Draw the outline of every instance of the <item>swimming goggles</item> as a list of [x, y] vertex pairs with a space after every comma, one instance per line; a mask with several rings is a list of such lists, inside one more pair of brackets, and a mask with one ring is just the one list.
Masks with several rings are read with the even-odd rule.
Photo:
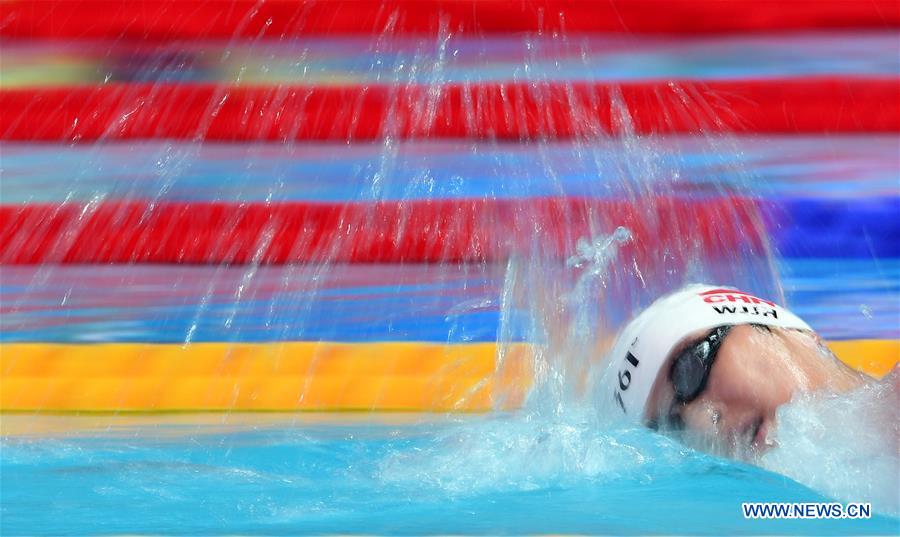
[[687, 404], [697, 398], [705, 389], [716, 356], [731, 326], [729, 325], [715, 328], [703, 339], [684, 349], [674, 361], [671, 368], [669, 377], [674, 388], [676, 403]]

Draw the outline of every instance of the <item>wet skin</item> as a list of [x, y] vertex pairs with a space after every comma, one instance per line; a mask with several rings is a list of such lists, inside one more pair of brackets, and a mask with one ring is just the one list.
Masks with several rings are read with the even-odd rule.
[[661, 429], [683, 429], [687, 443], [739, 458], [753, 458], [773, 444], [777, 409], [798, 394], [824, 390], [843, 392], [859, 386], [864, 382], [862, 377], [835, 359], [814, 333], [740, 325], [729, 331], [719, 348], [705, 388], [698, 397], [686, 404], [676, 402], [669, 374], [672, 359], [684, 349], [705, 337], [709, 331], [692, 334], [678, 345], [661, 371], [650, 396], [647, 415], [648, 420], [658, 423]]

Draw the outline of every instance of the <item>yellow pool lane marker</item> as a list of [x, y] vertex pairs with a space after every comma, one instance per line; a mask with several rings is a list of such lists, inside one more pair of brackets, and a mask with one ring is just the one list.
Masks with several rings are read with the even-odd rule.
[[[498, 345], [494, 343], [452, 344], [397, 342], [381, 343], [289, 342], [281, 343], [198, 343], [189, 345], [134, 343], [82, 344], [17, 343], [0, 345], [0, 411], [94, 412], [257, 411], [453, 411], [468, 412], [520, 407], [532, 382], [531, 351], [527, 344]], [[879, 378], [892, 369], [900, 356], [900, 340], [856, 340], [829, 343], [839, 357], [853, 367]], [[498, 350], [502, 350], [503, 360], [497, 360]]]
[[881, 378], [890, 372], [900, 361], [900, 340], [887, 340], [863, 339], [860, 340], [832, 341], [827, 344], [834, 354], [850, 367], [874, 377]]
[[401, 411], [479, 411], [520, 406], [531, 381], [529, 347], [523, 344], [505, 345], [502, 365], [497, 366], [497, 344], [489, 343], [448, 345], [433, 343], [371, 343], [291, 342], [283, 343], [199, 343], [190, 345], [131, 343], [93, 344], [0, 344], [0, 411], [42, 410], [47, 411], [293, 411], [378, 410]]

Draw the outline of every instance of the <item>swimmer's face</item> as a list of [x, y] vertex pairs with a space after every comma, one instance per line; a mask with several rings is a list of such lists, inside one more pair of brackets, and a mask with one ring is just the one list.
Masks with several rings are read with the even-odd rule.
[[[746, 325], [739, 325], [730, 328], [720, 342], [704, 388], [691, 401], [683, 402], [677, 397], [671, 376], [671, 359], [658, 378], [651, 396], [648, 417], [662, 428], [683, 430], [685, 439], [689, 443], [731, 456], [747, 458], [764, 451], [769, 444], [768, 435], [774, 428], [776, 411], [778, 407], [790, 401], [794, 394], [808, 388], [809, 384], [801, 364], [807, 358], [796, 356], [807, 348], [812, 354], [817, 354], [814, 338], [797, 332], [786, 336], [786, 331]], [[704, 340], [710, 331], [690, 335], [671, 355], [676, 358], [686, 349]], [[797, 344], [791, 340], [798, 337], [809, 338], [810, 345]]]

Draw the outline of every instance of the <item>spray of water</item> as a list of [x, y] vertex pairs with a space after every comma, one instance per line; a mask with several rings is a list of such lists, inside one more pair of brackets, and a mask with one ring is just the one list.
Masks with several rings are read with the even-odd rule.
[[[535, 62], [560, 50], [580, 50], [581, 68], [593, 62], [589, 45], [578, 38], [538, 33], [504, 45], [523, 53], [515, 75], [528, 83], [504, 95], [502, 110], [484, 110], [488, 99], [468, 80], [461, 80], [463, 104], [471, 126], [489, 116], [527, 137], [528, 125], [538, 124], [542, 135], [527, 141], [524, 149], [538, 156], [539, 167], [520, 168], [502, 155], [510, 148], [493, 136], [470, 146], [471, 153], [488, 155], [477, 172], [499, 180], [484, 200], [496, 200], [515, 191], [514, 199], [547, 198], [566, 207], [558, 213], [515, 201], [509, 213], [485, 216], [484, 226], [511, 231], [496, 244], [483, 244], [473, 237], [470, 252], [503, 251], [509, 253], [499, 297], [459, 303], [446, 318], [481, 309], [500, 310], [498, 371], [502, 369], [509, 345], [525, 339], [532, 347], [534, 384], [522, 409], [511, 414], [499, 411], [446, 432], [427, 452], [393, 453], [380, 463], [378, 476], [388, 482], [419, 481], [461, 494], [492, 488], [530, 489], [565, 484], [568, 480], [632, 478], [651, 481], [658, 468], [679, 466], [696, 455], [667, 437], [614, 422], [609, 400], [596, 390], [605, 354], [620, 326], [657, 296], [690, 282], [705, 281], [735, 285], [784, 300], [759, 214], [748, 219], [734, 217], [739, 208], [731, 205], [697, 216], [676, 211], [668, 200], [678, 196], [700, 202], [711, 198], [732, 199], [752, 179], [739, 165], [723, 171], [736, 182], [710, 181], [707, 191], [685, 195], [680, 189], [683, 162], [677, 144], [639, 133], [622, 92], [582, 97], [573, 82], [560, 95], [548, 82], [571, 71], [574, 66], [543, 63], [543, 70], [534, 70]], [[783, 410], [778, 448], [762, 458], [762, 465], [839, 497], [873, 497], [890, 512], [898, 499], [886, 492], [897, 473], [896, 391], [871, 387], [845, 398], [805, 400]], [[375, 149], [378, 156], [358, 168], [359, 188], [354, 201], [381, 202], [400, 192], [400, 222], [394, 228], [396, 245], [418, 224], [406, 217], [413, 199], [433, 192], [438, 181], [426, 166], [406, 184], [397, 184], [398, 163], [414, 160], [422, 147], [400, 139], [434, 132], [448, 74], [459, 67], [454, 59], [486, 44], [462, 40], [443, 22], [435, 40], [403, 41], [392, 36], [396, 18], [389, 16], [384, 32], [367, 46], [372, 58], [367, 74], [371, 82], [389, 85], [392, 106], [377, 144], [365, 146], [350, 136], [342, 146], [349, 154], [361, 146]], [[285, 334], [301, 334], [329, 278], [349, 269], [335, 260], [379, 215], [373, 207], [364, 217], [341, 219], [339, 231], [325, 244], [296, 243], [292, 251], [315, 250], [310, 263], [285, 266], [280, 282], [283, 298], [273, 301], [264, 322], [273, 340], [284, 339]], [[226, 258], [213, 274], [182, 342], [191, 344], [211, 309], [223, 301], [232, 308], [222, 327], [232, 341], [242, 337], [231, 325], [241, 303], [252, 302], [262, 290], [256, 283], [274, 228], [259, 236], [255, 253], [236, 279]], [[735, 141], [720, 134], [720, 114], [697, 89], [671, 84], [667, 93], [656, 95], [667, 122], [693, 120], [699, 142], [714, 152], [741, 152]], [[157, 189], [149, 195], [150, 211], [171, 192], [205, 144], [199, 143], [230, 94], [225, 85], [217, 91], [191, 144], [159, 146]], [[96, 192], [50, 257], [62, 258], [70, 239], [110, 192]], [[258, 112], [274, 122], [283, 103], [298, 89], [276, 88]], [[635, 209], [628, 217], [599, 212], [591, 201], [614, 195]], [[439, 254], [441, 264], [467, 275], [493, 272], [492, 261], [462, 263]], [[281, 201], [291, 169], [273, 169], [266, 203]], [[573, 118], [574, 138], [564, 150], [552, 140], [561, 130], [551, 109]], [[315, 81], [317, 74], [308, 70], [313, 49], [300, 47], [298, 63], [281, 68], [301, 70], [305, 81]], [[281, 133], [280, 145], [291, 154], [300, 151], [294, 143], [300, 123]], [[889, 428], [858, 419], [874, 409], [894, 408], [893, 414], [875, 419]], [[146, 199], [136, 183], [115, 195], [118, 200]], [[267, 161], [265, 146], [246, 161], [246, 174]], [[575, 161], [583, 178], [576, 188], [562, 174]], [[29, 284], [35, 293], [53, 274], [49, 264]], [[361, 100], [346, 107], [355, 126], [366, 103]], [[414, 110], [412, 125], [395, 122], [400, 107]], [[730, 250], [716, 253], [730, 262], [712, 262], [709, 244]], [[612, 119], [612, 133], [592, 110], [599, 107]], [[228, 43], [216, 62], [231, 63], [233, 43]], [[178, 72], [184, 60], [170, 54], [167, 67]], [[240, 85], [249, 72], [244, 67], [234, 72], [234, 85]], [[121, 123], [110, 125], [111, 131], [122, 127], [134, 111], [122, 110]], [[539, 105], [537, 111], [518, 105], [525, 95]], [[877, 446], [878, 453], [857, 451], [848, 446]], [[278, 36], [266, 36], [279, 45], [298, 47]], [[113, 144], [102, 137], [95, 146], [99, 152]], [[304, 281], [304, 294], [291, 293], [297, 281]], [[407, 273], [400, 270], [396, 285], [409, 283]], [[143, 104], [152, 107], [157, 82]], [[434, 236], [434, 250], [441, 252], [441, 236]], [[717, 221], [711, 232], [705, 231], [708, 218]], [[503, 407], [504, 394], [496, 394], [497, 407]], [[424, 86], [424, 92], [403, 91], [413, 86]], [[274, 46], [259, 39], [252, 46]]]
[[779, 410], [778, 418], [777, 447], [764, 454], [758, 462], [765, 468], [792, 478], [841, 501], [871, 501], [875, 510], [897, 516], [900, 512], [900, 500], [897, 480], [900, 470], [900, 403], [898, 396], [900, 377], [896, 371], [884, 379], [867, 383], [863, 387], [846, 394], [822, 394], [815, 396], [802, 396]]

